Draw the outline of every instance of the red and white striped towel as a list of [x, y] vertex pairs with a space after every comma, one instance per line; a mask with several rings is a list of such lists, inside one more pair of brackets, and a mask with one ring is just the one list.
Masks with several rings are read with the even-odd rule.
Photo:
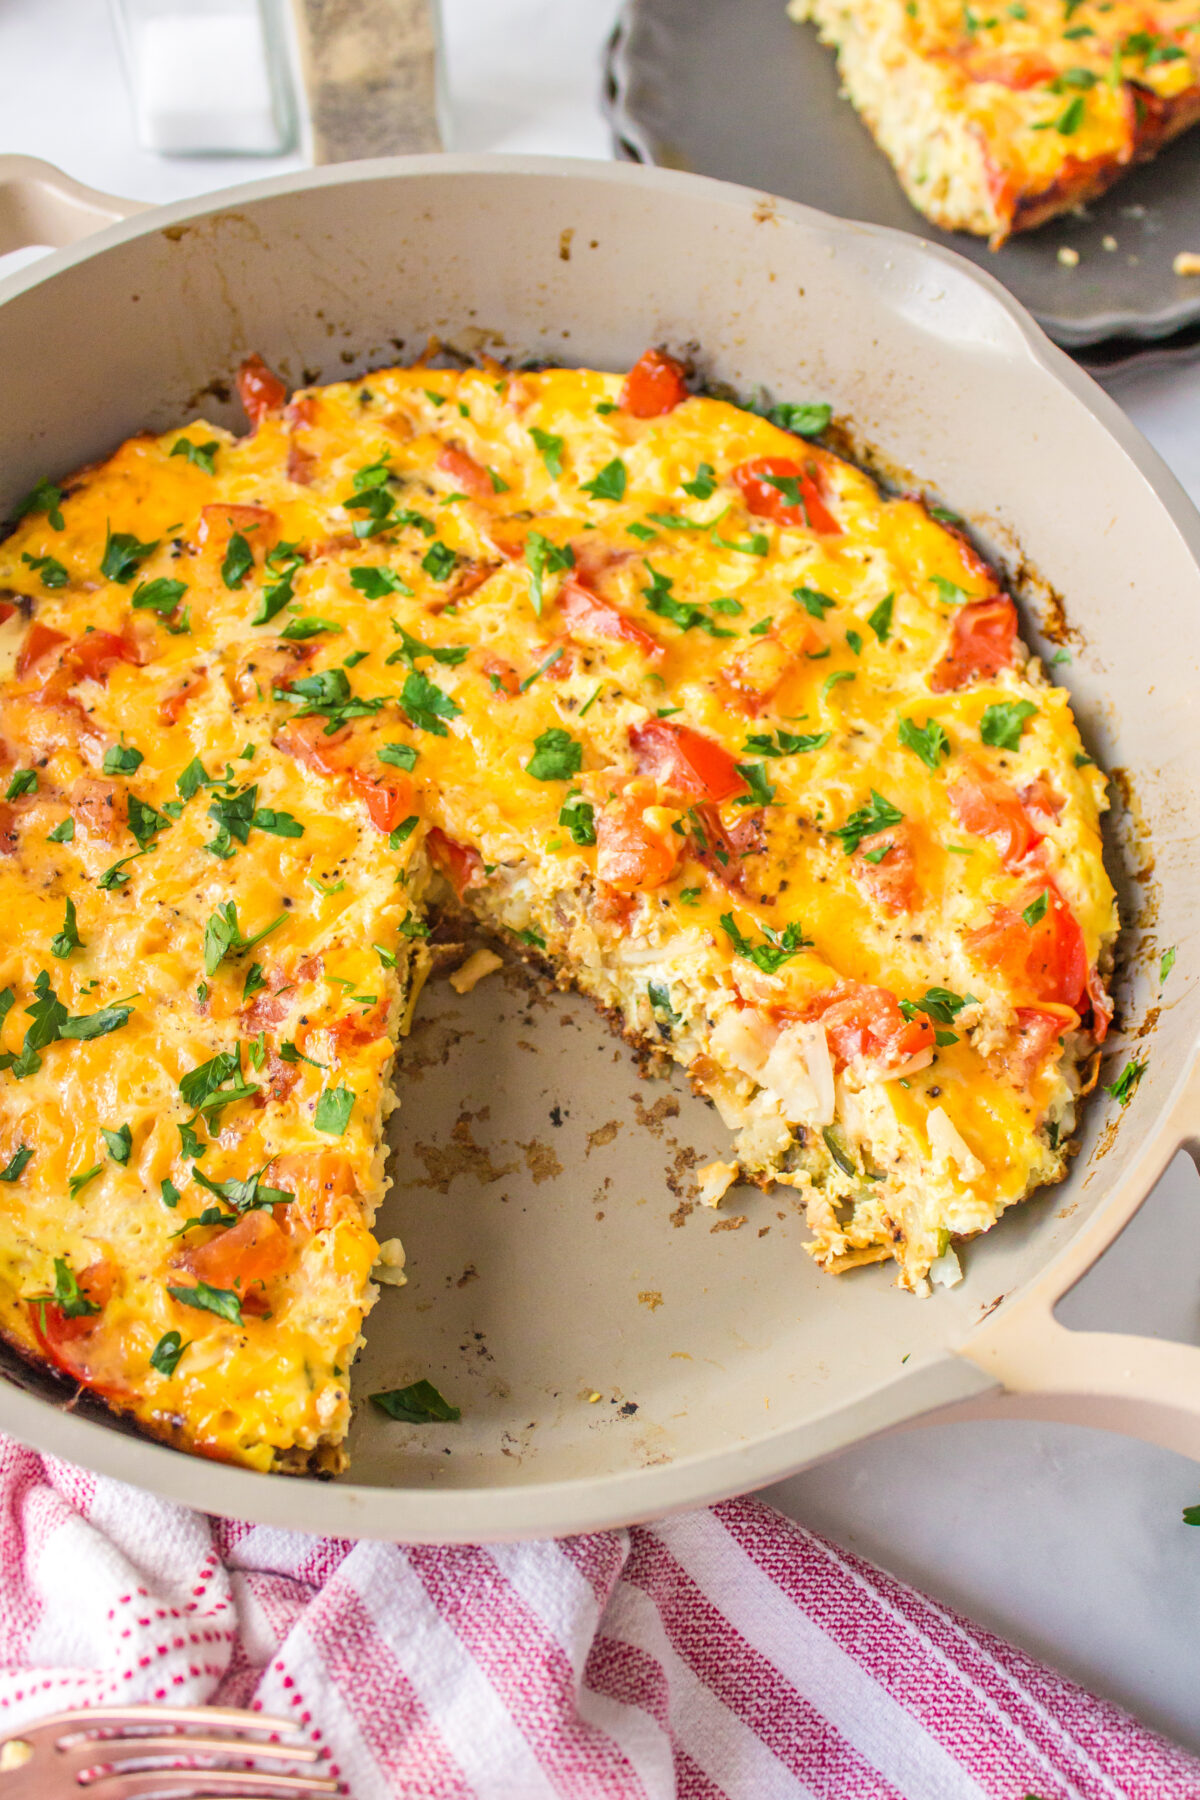
[[66, 1706], [161, 1700], [247, 1705], [295, 1717], [324, 1748], [354, 1800], [669, 1800], [1025, 1800], [1200, 1800], [1200, 1763], [997, 1639], [750, 1499], [625, 1532], [514, 1546], [422, 1549], [324, 1539], [207, 1518], [0, 1440], [0, 1734]]

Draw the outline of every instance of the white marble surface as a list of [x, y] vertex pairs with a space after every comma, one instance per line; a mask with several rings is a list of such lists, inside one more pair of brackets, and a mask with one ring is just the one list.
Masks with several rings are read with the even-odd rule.
[[[1200, 1752], [1200, 1533], [1181, 1526], [1180, 1508], [1200, 1496], [1200, 1469], [1165, 1452], [1088, 1430], [1007, 1423], [922, 1429], [861, 1447], [770, 1491], [783, 1509], [965, 1610]], [[41, 155], [97, 187], [147, 200], [181, 197], [301, 164], [301, 158], [167, 161], [136, 148], [106, 7], [98, 0], [0, 0], [0, 67], [8, 77], [0, 117], [0, 150]], [[615, 0], [443, 0], [455, 149], [608, 155], [610, 142], [599, 110], [600, 51], [616, 9]], [[1200, 1342], [1200, 1256], [1196, 1231], [1200, 1178], [1182, 1157], [1171, 1167], [1132, 1228], [1071, 1299], [1068, 1323], [1102, 1328], [1122, 1326]], [[1200, 365], [1118, 378], [1111, 389], [1200, 501]]]

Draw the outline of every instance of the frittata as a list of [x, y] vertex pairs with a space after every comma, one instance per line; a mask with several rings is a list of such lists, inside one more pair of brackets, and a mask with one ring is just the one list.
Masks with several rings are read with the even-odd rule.
[[463, 916], [597, 1000], [635, 1043], [680, 1062], [732, 1131], [731, 1158], [702, 1172], [701, 1195], [713, 1203], [738, 1175], [795, 1189], [826, 1270], [894, 1257], [902, 1287], [956, 1278], [954, 1244], [1063, 1171], [1078, 1098], [1111, 1015], [1103, 980], [1117, 921], [1098, 834], [1106, 783], [1083, 749], [1065, 692], [1020, 645], [1014, 606], [953, 517], [913, 496], [891, 496], [820, 442], [830, 409], [809, 403], [756, 411], [689, 391], [681, 364], [652, 350], [627, 377], [578, 369], [400, 367], [293, 395], [255, 358], [238, 383], [253, 428], [242, 438], [203, 422], [127, 441], [105, 462], [33, 489], [0, 551], [0, 1326], [8, 1341], [177, 1446], [262, 1469], [336, 1468], [349, 1414], [348, 1377], [372, 1288], [392, 1063], [430, 964], [430, 929]]
[[895, 168], [911, 203], [938, 226], [988, 236], [994, 246], [1101, 193], [1134, 163], [1151, 157], [1169, 140], [1200, 119], [1200, 7], [1183, 0], [998, 0], [995, 5], [963, 4], [958, 0], [789, 0], [791, 18], [815, 22], [823, 39], [835, 47], [846, 92]]

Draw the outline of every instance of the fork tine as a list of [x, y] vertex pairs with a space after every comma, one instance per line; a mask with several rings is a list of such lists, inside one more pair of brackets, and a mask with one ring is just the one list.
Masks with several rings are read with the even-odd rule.
[[17, 1734], [26, 1739], [44, 1734], [62, 1737], [76, 1730], [92, 1732], [103, 1728], [140, 1725], [165, 1726], [200, 1726], [211, 1729], [220, 1728], [232, 1731], [257, 1731], [296, 1734], [303, 1729], [292, 1720], [236, 1708], [205, 1707], [180, 1707], [147, 1704], [141, 1705], [83, 1708], [52, 1715], [33, 1722]]
[[287, 1746], [256, 1742], [235, 1736], [205, 1737], [182, 1732], [169, 1735], [118, 1737], [79, 1736], [58, 1741], [53, 1750], [53, 1768], [73, 1776], [101, 1765], [131, 1768], [151, 1757], [212, 1757], [241, 1761], [272, 1760], [291, 1763], [312, 1764], [321, 1760], [322, 1752], [306, 1745]]
[[245, 1770], [154, 1769], [127, 1773], [116, 1771], [96, 1778], [80, 1791], [97, 1800], [136, 1800], [140, 1796], [154, 1796], [156, 1800], [249, 1800], [307, 1800], [315, 1796], [335, 1796], [344, 1791], [337, 1780], [330, 1778], [278, 1775]]

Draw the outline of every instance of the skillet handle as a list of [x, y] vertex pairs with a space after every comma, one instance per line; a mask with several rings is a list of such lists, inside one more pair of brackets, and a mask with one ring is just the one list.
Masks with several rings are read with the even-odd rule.
[[0, 156], [0, 255], [35, 244], [61, 248], [91, 233], [145, 209], [144, 203], [117, 198], [92, 190], [41, 159], [17, 155]]
[[[1136, 1335], [1067, 1329], [1053, 1315], [1058, 1301], [1083, 1276], [1111, 1239], [1111, 1212], [1101, 1231], [1085, 1233], [1026, 1289], [976, 1327], [959, 1351], [1000, 1384], [1000, 1391], [950, 1411], [955, 1416], [1009, 1416], [1086, 1424], [1136, 1437], [1200, 1461], [1200, 1347]], [[1193, 1069], [1156, 1139], [1156, 1161], [1159, 1172], [1177, 1149], [1186, 1149], [1200, 1169], [1200, 1075]], [[1143, 1180], [1124, 1183], [1108, 1202], [1127, 1224], [1142, 1202], [1149, 1183]]]

